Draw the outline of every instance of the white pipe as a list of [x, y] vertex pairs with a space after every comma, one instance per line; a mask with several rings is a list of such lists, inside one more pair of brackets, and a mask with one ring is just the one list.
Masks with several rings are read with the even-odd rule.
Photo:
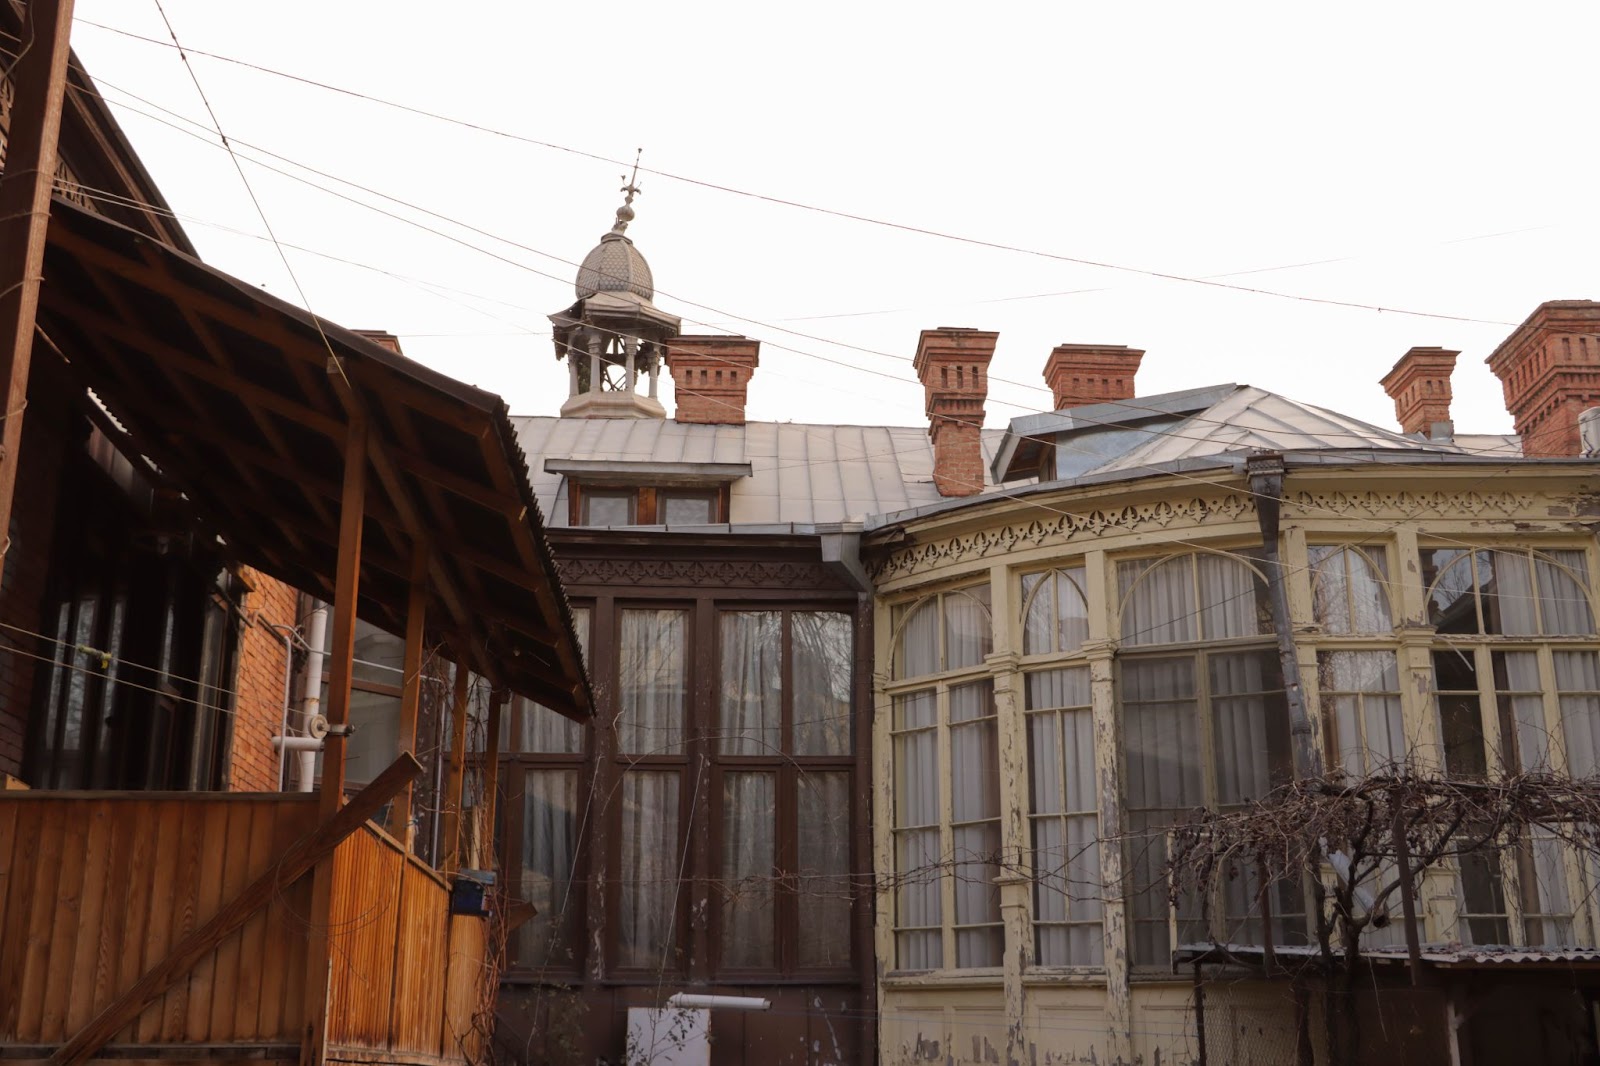
[[323, 739], [307, 736], [276, 736], [272, 738], [272, 745], [285, 753], [292, 751], [302, 753], [310, 752], [314, 753], [323, 750]]
[[[293, 673], [293, 642], [295, 631], [289, 628], [270, 627], [283, 640], [285, 657], [281, 718], [279, 737], [288, 735]], [[287, 749], [280, 749], [280, 758], [278, 784], [280, 792], [286, 788]]]
[[769, 999], [754, 997], [701, 994], [678, 993], [668, 998], [666, 1006], [683, 1009], [719, 1009], [749, 1011], [765, 1011], [772, 1007]]
[[[305, 601], [309, 604], [306, 625], [306, 640], [308, 651], [302, 675], [301, 706], [301, 723], [309, 723], [320, 711], [320, 695], [327, 630], [328, 605], [308, 596]], [[303, 792], [312, 791], [315, 768], [315, 753], [316, 749], [300, 749], [298, 789]]]

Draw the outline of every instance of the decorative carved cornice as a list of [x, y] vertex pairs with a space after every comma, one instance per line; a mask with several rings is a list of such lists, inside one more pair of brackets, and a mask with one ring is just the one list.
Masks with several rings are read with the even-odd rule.
[[1254, 513], [1254, 502], [1247, 493], [1230, 493], [1225, 495], [1166, 500], [1072, 513], [984, 530], [918, 545], [891, 553], [876, 564], [871, 572], [876, 580], [885, 581], [946, 565], [997, 554], [1098, 536], [1108, 532], [1134, 532], [1148, 528], [1163, 528], [1174, 525], [1199, 525], [1212, 521], [1232, 521]]
[[838, 589], [842, 584], [823, 564], [788, 561], [584, 558], [558, 557], [557, 563], [563, 583], [570, 585], [632, 585], [725, 588]]
[[1320, 514], [1355, 514], [1377, 517], [1390, 517], [1398, 514], [1408, 518], [1424, 515], [1451, 517], [1477, 517], [1497, 514], [1509, 517], [1531, 515], [1538, 497], [1530, 493], [1461, 491], [1449, 492], [1372, 491], [1351, 493], [1334, 491], [1330, 492], [1297, 492], [1287, 502], [1310, 517]]

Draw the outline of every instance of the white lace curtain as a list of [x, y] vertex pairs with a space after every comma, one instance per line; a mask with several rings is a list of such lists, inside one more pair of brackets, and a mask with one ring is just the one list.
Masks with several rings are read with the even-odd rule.
[[770, 967], [775, 964], [774, 941], [774, 879], [776, 871], [776, 848], [774, 835], [776, 800], [774, 772], [724, 772], [723, 779], [721, 966], [732, 968]]
[[679, 838], [679, 777], [675, 771], [629, 771], [623, 775], [622, 868], [618, 922], [618, 966], [654, 969], [672, 961], [670, 952], [685, 842]]
[[536, 915], [516, 930], [518, 964], [525, 969], [569, 964], [575, 913], [571, 892], [576, 843], [577, 789], [577, 770], [536, 770], [525, 774], [523, 805], [523, 837], [521, 851], [521, 898], [535, 905]]
[[620, 632], [618, 747], [623, 754], [679, 754], [683, 749], [683, 724], [685, 704], [686, 612], [679, 610], [622, 610]]
[[777, 755], [785, 749], [782, 733], [782, 612], [724, 612], [721, 616], [721, 686], [719, 750], [728, 755]]

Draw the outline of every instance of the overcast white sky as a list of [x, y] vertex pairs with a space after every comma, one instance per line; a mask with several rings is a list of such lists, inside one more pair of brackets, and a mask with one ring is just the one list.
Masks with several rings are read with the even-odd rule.
[[[1454, 415], [1461, 431], [1509, 431], [1499, 386], [1482, 360], [1542, 300], [1596, 297], [1593, 41], [1600, 35], [1600, 4], [882, 4], [622, 3], [162, 0], [183, 45], [552, 144], [622, 160], [643, 146], [645, 168], [883, 220], [1070, 257], [1193, 277], [1260, 271], [1224, 280], [1289, 294], [1487, 321], [1466, 322], [1276, 298], [1003, 251], [831, 217], [643, 172], [632, 237], [655, 271], [658, 305], [685, 318], [685, 332], [741, 332], [765, 342], [748, 404], [752, 419], [921, 424], [921, 394], [909, 364], [920, 329], [953, 324], [1000, 331], [988, 423], [1050, 406], [1040, 373], [1051, 346], [1069, 341], [1142, 347], [1141, 395], [1224, 381], [1248, 382], [1389, 426], [1394, 411], [1376, 382], [1410, 345], [1458, 348]], [[179, 133], [168, 110], [205, 127], [207, 113], [176, 52], [89, 24], [167, 39], [155, 0], [79, 0], [73, 44], [207, 261], [346, 326], [394, 331], [411, 357], [505, 396], [516, 413], [554, 413], [567, 392], [544, 317], [571, 304], [574, 265], [606, 230], [620, 201], [618, 165], [433, 120], [200, 55], [190, 57], [224, 131], [240, 151], [350, 197], [344, 200], [246, 161], [243, 168], [276, 236], [285, 245], [302, 300], [217, 137]]]

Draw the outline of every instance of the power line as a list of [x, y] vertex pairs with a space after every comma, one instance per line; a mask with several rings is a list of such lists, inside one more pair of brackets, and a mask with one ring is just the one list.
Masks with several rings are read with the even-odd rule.
[[[1515, 326], [1512, 322], [1282, 292], [1229, 282], [1222, 276], [1195, 276], [1110, 262], [962, 235], [907, 223], [902, 223], [748, 190], [659, 169], [640, 166], [639, 171], [696, 186], [790, 208], [845, 219], [892, 230], [1078, 265], [1164, 280], [1314, 304], [1472, 324]], [[360, 100], [483, 133], [618, 166], [633, 165], [620, 159], [502, 130], [271, 68], [220, 54], [194, 50], [196, 54]], [[83, 24], [145, 42], [164, 46], [166, 42], [82, 18]], [[1242, 274], [1312, 265], [1308, 263], [1238, 272]]]

